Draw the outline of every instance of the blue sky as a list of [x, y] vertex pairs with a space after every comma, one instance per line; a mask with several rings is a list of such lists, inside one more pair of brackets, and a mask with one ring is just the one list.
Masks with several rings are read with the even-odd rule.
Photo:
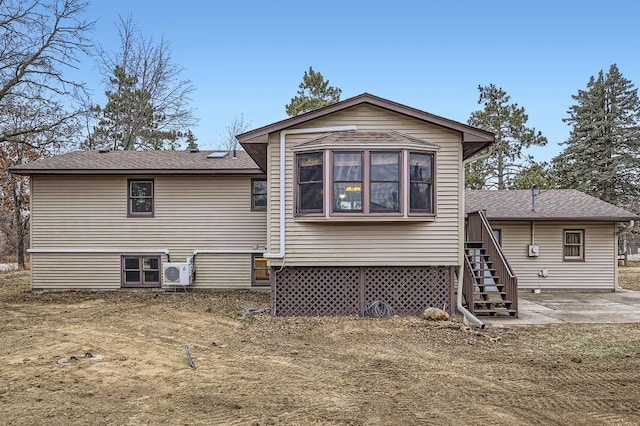
[[[477, 86], [492, 83], [506, 90], [513, 101], [526, 108], [530, 124], [550, 139], [547, 147], [531, 151], [538, 160], [548, 160], [562, 149], [557, 145], [568, 137], [569, 127], [563, 121], [577, 91], [585, 88], [589, 77], [616, 63], [624, 76], [638, 85], [640, 81], [640, 24], [640, 1], [492, 1], [333, 1], [196, 1], [90, 0], [86, 18], [98, 20], [92, 38], [106, 47], [118, 48], [116, 25], [119, 16], [131, 16], [146, 37], [163, 37], [171, 43], [174, 62], [185, 68], [183, 77], [192, 81], [196, 87], [191, 101], [200, 124], [194, 130], [201, 148], [213, 148], [221, 139], [225, 126], [242, 113], [253, 128], [286, 118], [285, 106], [295, 94], [305, 70], [311, 66], [343, 91], [343, 99], [366, 92], [465, 123], [471, 112], [479, 108]], [[80, 73], [94, 91], [97, 102], [103, 102], [103, 89], [92, 62], [85, 61]]]

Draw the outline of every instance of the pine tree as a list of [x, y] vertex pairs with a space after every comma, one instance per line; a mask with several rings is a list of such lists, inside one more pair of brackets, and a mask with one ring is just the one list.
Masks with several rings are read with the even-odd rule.
[[510, 97], [503, 89], [491, 84], [487, 86], [478, 86], [480, 94], [478, 104], [484, 105], [483, 109], [472, 113], [468, 121], [470, 125], [492, 132], [496, 135], [496, 141], [492, 148], [492, 154], [487, 158], [468, 165], [467, 170], [467, 186], [475, 189], [488, 188], [506, 189], [511, 185], [511, 181], [516, 177], [519, 171], [525, 167], [522, 160], [533, 161], [523, 155], [523, 150], [533, 145], [544, 146], [548, 141], [540, 132], [526, 126], [528, 118], [524, 108], [510, 102]]
[[309, 66], [309, 70], [304, 72], [303, 80], [300, 84], [296, 97], [292, 98], [290, 103], [286, 107], [286, 111], [289, 116], [294, 116], [336, 103], [340, 101], [341, 89], [329, 85], [329, 81], [325, 80], [320, 72], [316, 72]]
[[187, 145], [186, 148], [188, 150], [198, 150], [199, 148], [198, 149], [197, 139], [191, 130], [190, 129], [186, 132], [185, 137], [185, 141]]
[[576, 102], [568, 111], [569, 117], [564, 120], [572, 126], [569, 138], [565, 143], [566, 147], [553, 161], [558, 177], [560, 185], [565, 188], [575, 188], [616, 205], [629, 207], [640, 194], [640, 103], [637, 90], [630, 80], [625, 79], [614, 63], [607, 74], [600, 70], [597, 77], [591, 76], [585, 90], [579, 90], [577, 95], [571, 96]]
[[556, 188], [556, 183], [554, 174], [550, 164], [547, 162], [533, 163], [519, 172], [512, 181], [508, 189], [529, 189], [535, 184], [540, 189], [552, 189]]
[[137, 77], [126, 74], [123, 68], [115, 67], [113, 76], [109, 81], [116, 90], [106, 91], [107, 101], [105, 108], [95, 107], [95, 111], [100, 117], [97, 125], [86, 143], [89, 148], [102, 148], [107, 147], [112, 149], [139, 150], [176, 149], [178, 143], [177, 140], [182, 134], [174, 130], [162, 130], [165, 117], [154, 109], [151, 100], [151, 93], [139, 87]]

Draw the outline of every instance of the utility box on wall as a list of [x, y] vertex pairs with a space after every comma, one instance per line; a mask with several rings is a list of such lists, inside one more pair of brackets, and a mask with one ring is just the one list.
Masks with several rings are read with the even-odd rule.
[[539, 246], [530, 244], [529, 246], [528, 244], [528, 256], [531, 257], [538, 257], [539, 253]]

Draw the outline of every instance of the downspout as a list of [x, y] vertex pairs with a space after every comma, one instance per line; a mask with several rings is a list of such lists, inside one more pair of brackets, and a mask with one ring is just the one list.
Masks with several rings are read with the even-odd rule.
[[[461, 262], [458, 273], [458, 284], [456, 302], [458, 311], [462, 313], [464, 323], [469, 324], [470, 323], [480, 328], [484, 328], [485, 324], [468, 310], [468, 309], [463, 306], [462, 298], [463, 292], [464, 268], [464, 262]], [[490, 156], [493, 152], [493, 144], [485, 153], [463, 160], [462, 165], [462, 180], [461, 184], [462, 188], [462, 194], [461, 211], [463, 216], [465, 213], [465, 198], [464, 194], [465, 178], [465, 165], [470, 162], [484, 159]]]
[[[357, 126], [334, 126], [328, 127], [300, 129], [284, 130], [280, 132], [279, 157], [279, 194], [280, 198], [279, 207], [279, 252], [275, 253], [265, 253], [264, 257], [268, 259], [284, 259], [286, 254], [285, 223], [285, 210], [286, 206], [285, 197], [285, 184], [286, 170], [285, 166], [286, 156], [286, 136], [292, 134], [299, 134], [322, 133], [341, 131], [357, 130]], [[277, 293], [275, 277], [273, 278], [272, 305], [274, 308], [272, 313], [273, 317], [277, 314], [275, 309]]]
[[276, 253], [265, 253], [264, 257], [270, 259], [280, 259], [284, 258], [286, 253], [285, 246], [286, 241], [285, 236], [285, 174], [286, 148], [285, 144], [287, 135], [296, 134], [324, 133], [342, 131], [357, 130], [357, 126], [335, 126], [331, 127], [311, 128], [302, 129], [284, 130], [280, 132], [279, 161], [279, 181], [280, 179], [279, 188], [280, 199], [279, 208], [279, 230], [280, 238], [279, 245], [280, 251]]

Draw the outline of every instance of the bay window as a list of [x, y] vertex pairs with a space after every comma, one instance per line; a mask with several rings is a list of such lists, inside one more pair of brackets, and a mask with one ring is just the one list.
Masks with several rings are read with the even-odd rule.
[[323, 165], [323, 152], [314, 152], [312, 153], [299, 154], [297, 157], [297, 185], [298, 189], [297, 198], [297, 211], [300, 213], [323, 213], [323, 182], [324, 178]]
[[433, 162], [433, 154], [411, 152], [409, 161], [410, 201], [410, 213], [433, 213], [433, 172], [432, 168]]
[[375, 213], [400, 212], [400, 203], [399, 199], [400, 191], [400, 152], [370, 152], [370, 186], [369, 211]]
[[338, 217], [378, 216], [397, 217], [420, 216], [435, 216], [434, 167], [435, 153], [424, 151], [396, 150], [384, 148], [379, 149], [343, 150], [324, 149], [314, 152], [300, 152], [296, 154], [296, 214], [313, 216]]
[[363, 152], [335, 152], [333, 155], [333, 212], [350, 212], [363, 213], [363, 199], [362, 195], [363, 177]]

